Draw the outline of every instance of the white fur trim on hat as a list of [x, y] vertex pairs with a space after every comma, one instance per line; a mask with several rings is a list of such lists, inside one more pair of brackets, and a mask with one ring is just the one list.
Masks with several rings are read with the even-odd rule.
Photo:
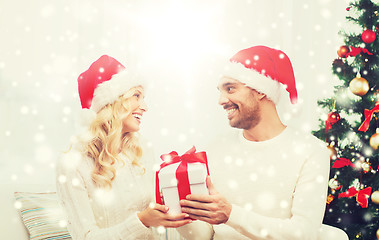
[[83, 126], [88, 126], [95, 120], [96, 116], [96, 112], [90, 109], [83, 108], [80, 113], [80, 119], [79, 117], [80, 125]]
[[112, 103], [118, 99], [122, 95], [126, 93], [130, 88], [138, 86], [143, 86], [144, 84], [141, 77], [135, 74], [131, 73], [125, 70], [113, 75], [111, 79], [100, 84], [96, 87], [90, 109], [98, 113], [102, 108], [108, 104]]
[[221, 82], [225, 80], [224, 78], [227, 77], [232, 78], [259, 92], [264, 94], [272, 101], [276, 104], [278, 103], [283, 88], [282, 84], [268, 76], [265, 75], [253, 69], [246, 68], [243, 64], [236, 62], [229, 62], [226, 66], [222, 75]]

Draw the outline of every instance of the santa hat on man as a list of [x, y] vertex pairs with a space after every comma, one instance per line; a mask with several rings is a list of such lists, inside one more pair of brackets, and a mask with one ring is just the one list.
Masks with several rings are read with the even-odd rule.
[[241, 50], [234, 55], [230, 60], [226, 71], [222, 76], [232, 78], [241, 82], [261, 93], [264, 94], [277, 105], [280, 96], [281, 88], [284, 87], [289, 94], [291, 102], [293, 104], [297, 102], [297, 93], [295, 79], [292, 65], [288, 56], [283, 51], [263, 46], [253, 46], [253, 47]]
[[107, 55], [102, 55], [99, 59], [92, 63], [90, 67], [78, 77], [78, 88], [82, 109], [89, 109], [96, 113], [100, 111], [106, 105], [114, 102], [131, 88], [137, 86], [142, 85], [140, 78], [134, 74], [132, 74], [128, 71], [126, 71], [123, 65], [115, 59]]

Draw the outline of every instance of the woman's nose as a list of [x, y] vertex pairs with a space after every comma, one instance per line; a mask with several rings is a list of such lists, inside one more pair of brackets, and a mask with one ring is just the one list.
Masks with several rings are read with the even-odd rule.
[[140, 107], [139, 108], [144, 111], [146, 112], [148, 109], [147, 105], [144, 99], [143, 98], [140, 102]]

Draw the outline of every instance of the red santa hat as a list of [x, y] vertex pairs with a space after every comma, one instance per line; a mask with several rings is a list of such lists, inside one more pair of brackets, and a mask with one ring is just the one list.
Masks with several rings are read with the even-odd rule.
[[131, 88], [142, 84], [138, 77], [126, 71], [123, 65], [115, 59], [106, 55], [102, 55], [99, 59], [92, 63], [90, 67], [78, 77], [78, 88], [81, 104], [83, 109], [90, 109], [97, 113], [106, 105], [112, 103]]
[[283, 51], [263, 46], [253, 46], [253, 47], [245, 49], [238, 52], [231, 58], [225, 73], [222, 75], [225, 77], [229, 77], [239, 81], [249, 87], [265, 95], [276, 104], [278, 103], [282, 86], [284, 87], [289, 94], [291, 102], [293, 104], [297, 102], [297, 91], [293, 69], [289, 58]]

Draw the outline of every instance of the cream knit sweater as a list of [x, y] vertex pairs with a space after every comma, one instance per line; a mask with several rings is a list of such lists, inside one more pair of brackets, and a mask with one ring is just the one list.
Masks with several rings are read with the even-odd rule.
[[270, 140], [261, 142], [254, 142], [246, 140], [243, 136], [241, 131], [235, 131], [220, 139], [213, 147], [206, 149], [208, 156], [211, 178], [216, 188], [232, 205], [232, 210], [229, 220], [224, 224], [212, 226], [200, 221], [179, 228], [179, 232], [188, 239], [209, 239], [213, 236], [215, 240], [238, 239], [313, 240], [317, 239], [324, 214], [329, 172], [329, 155], [323, 143], [310, 134], [306, 135], [287, 127], [281, 134]]
[[94, 164], [92, 160], [87, 157], [83, 157], [76, 151], [71, 151], [60, 160], [57, 166], [57, 191], [63, 207], [66, 212], [68, 219], [68, 228], [73, 239], [84, 240], [148, 239], [155, 239], [151, 229], [144, 226], [137, 217], [137, 212], [146, 209], [153, 200], [153, 176], [150, 168], [153, 164], [145, 161], [152, 157], [143, 157], [142, 162], [146, 169], [145, 174], [142, 174], [141, 168], [132, 166], [128, 158], [123, 155], [119, 156], [126, 162], [125, 166], [118, 165], [116, 169], [116, 177], [113, 183], [110, 191], [100, 189], [95, 187], [91, 179], [91, 173]]

